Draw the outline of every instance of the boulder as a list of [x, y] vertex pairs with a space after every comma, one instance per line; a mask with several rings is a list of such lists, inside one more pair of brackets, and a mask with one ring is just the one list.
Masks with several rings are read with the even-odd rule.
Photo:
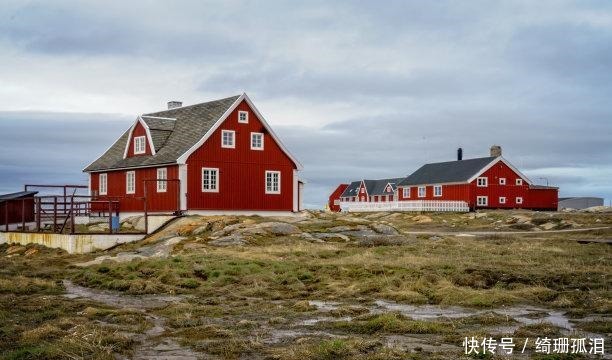
[[379, 223], [371, 224], [371, 228], [377, 232], [381, 234], [390, 235], [394, 235], [398, 234], [397, 230], [394, 227], [387, 225]]
[[145, 231], [145, 217], [143, 216], [138, 216], [136, 221], [133, 221], [132, 224], [136, 230], [143, 231]]
[[556, 224], [552, 222], [548, 222], [541, 225], [539, 226], [544, 230], [551, 230], [558, 226]]
[[204, 222], [203, 224], [193, 230], [192, 233], [194, 235], [199, 235], [206, 232], [211, 229], [211, 224], [208, 222]]
[[430, 217], [425, 215], [416, 215], [418, 216], [414, 216], [412, 220], [417, 223], [429, 223], [433, 221], [434, 220]]
[[240, 235], [236, 234], [231, 234], [233, 235], [224, 236], [214, 240], [208, 242], [209, 245], [222, 247], [227, 246], [239, 246], [246, 245], [247, 241]]

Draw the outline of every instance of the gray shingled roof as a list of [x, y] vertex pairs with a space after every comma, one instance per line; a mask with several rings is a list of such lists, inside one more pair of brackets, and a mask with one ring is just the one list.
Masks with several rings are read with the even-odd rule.
[[485, 157], [455, 161], [428, 164], [424, 165], [399, 183], [398, 186], [409, 185], [436, 184], [439, 183], [464, 182], [468, 180], [496, 158], [497, 157]]
[[349, 184], [349, 185], [344, 191], [341, 195], [340, 197], [348, 197], [357, 196], [361, 181], [354, 181]]
[[[177, 159], [199, 141], [223, 114], [240, 97], [238, 95], [222, 99], [184, 107], [156, 112], [143, 115], [143, 119], [151, 129], [151, 135], [156, 151], [155, 155], [136, 156], [122, 159], [129, 134], [129, 129], [125, 131], [117, 141], [101, 156], [83, 170], [87, 172], [167, 164], [176, 163]], [[148, 116], [171, 118], [177, 120], [159, 119], [147, 117]]]
[[0, 195], [0, 202], [3, 202], [7, 200], [11, 200], [32, 197], [38, 193], [38, 191], [20, 191], [22, 192], [11, 193]]
[[364, 180], [366, 187], [367, 192], [369, 196], [380, 195], [389, 195], [390, 193], [385, 193], [385, 188], [389, 182], [392, 186], [394, 192], [398, 183], [405, 178], [386, 178], [388, 179], [368, 180]]

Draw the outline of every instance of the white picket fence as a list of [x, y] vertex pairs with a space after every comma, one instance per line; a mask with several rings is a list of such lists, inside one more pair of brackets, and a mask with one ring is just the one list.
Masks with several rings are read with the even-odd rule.
[[414, 200], [410, 201], [371, 202], [340, 202], [341, 211], [356, 212], [366, 212], [389, 211], [442, 212], [469, 212], [469, 205], [464, 201], [453, 201], [431, 200]]

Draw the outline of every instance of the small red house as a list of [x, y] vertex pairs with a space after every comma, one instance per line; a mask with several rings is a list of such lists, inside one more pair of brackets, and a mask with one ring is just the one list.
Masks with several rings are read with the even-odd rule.
[[20, 192], [0, 195], [0, 225], [19, 224], [33, 222], [35, 219], [35, 201], [34, 196], [39, 192], [35, 191], [24, 191]]
[[329, 197], [328, 202], [328, 207], [330, 211], [334, 212], [338, 212], [341, 210], [340, 205], [340, 197], [341, 195], [349, 185], [347, 184], [340, 184], [332, 193]]
[[173, 212], [179, 210], [185, 213], [238, 213], [295, 212], [301, 210], [301, 188], [298, 184], [298, 172], [303, 167], [284, 145], [245, 93], [238, 96], [187, 106], [179, 102], [168, 102], [168, 110], [140, 115], [132, 126], [100, 157], [84, 169], [90, 176], [90, 191], [95, 198], [102, 199], [115, 198], [119, 200], [121, 213], [131, 212], [140, 213], [146, 208], [149, 212]]

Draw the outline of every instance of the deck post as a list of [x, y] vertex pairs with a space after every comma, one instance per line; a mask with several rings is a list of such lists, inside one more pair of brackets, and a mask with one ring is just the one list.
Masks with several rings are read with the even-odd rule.
[[52, 232], [55, 233], [57, 228], [57, 196], [54, 196], [53, 211], [53, 228]]
[[7, 233], [9, 230], [9, 225], [8, 216], [9, 208], [8, 206], [9, 200], [8, 200], [4, 202], [5, 208], [5, 229]]
[[41, 198], [34, 197], [36, 205], [36, 212], [35, 217], [36, 215], [36, 222], [37, 232], [40, 232], [41, 226]]
[[22, 224], [22, 231], [25, 231], [25, 222], [26, 224], [25, 217], [25, 199], [27, 198], [22, 198], [21, 204]]
[[110, 200], [108, 200], [108, 205], [109, 223], [109, 233], [112, 233], [112, 219], [113, 215], [112, 206], [112, 201]]
[[70, 211], [71, 229], [71, 234], [74, 234], [75, 232], [74, 213], [74, 197], [71, 197], [70, 207]]

